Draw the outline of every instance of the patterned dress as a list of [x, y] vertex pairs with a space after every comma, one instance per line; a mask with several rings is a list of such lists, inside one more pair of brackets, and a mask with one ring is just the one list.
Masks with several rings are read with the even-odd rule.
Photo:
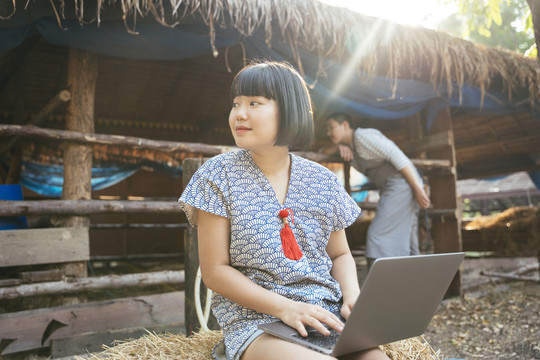
[[[284, 205], [280, 204], [271, 185], [262, 172], [254, 162], [249, 152], [242, 149], [217, 156], [207, 161], [193, 176], [179, 200], [191, 224], [195, 227], [197, 222], [195, 208], [228, 218], [231, 224], [230, 245], [230, 265], [260, 286], [294, 300], [319, 305], [331, 311], [339, 310], [342, 295], [339, 285], [330, 274], [332, 262], [325, 250], [331, 233], [345, 228], [354, 222], [360, 213], [360, 209], [354, 200], [349, 196], [333, 173], [321, 165], [291, 154], [291, 172], [288, 190]], [[212, 311], [223, 330], [228, 359], [240, 358], [246, 339], [252, 341], [259, 325], [276, 319], [269, 316], [241, 306], [218, 294], [214, 294], [212, 301]], [[284, 256], [279, 231], [284, 228], [278, 212], [286, 208], [292, 209], [294, 220], [290, 225], [304, 256], [299, 260], [291, 260]]]

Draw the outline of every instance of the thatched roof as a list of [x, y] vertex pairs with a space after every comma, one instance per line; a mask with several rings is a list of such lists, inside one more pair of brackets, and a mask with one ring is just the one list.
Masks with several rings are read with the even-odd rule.
[[[137, 33], [137, 22], [153, 19], [165, 26], [172, 27], [191, 21], [194, 16], [203, 20], [209, 28], [209, 40], [217, 57], [217, 50], [214, 46], [215, 32], [218, 28], [232, 27], [246, 38], [263, 28], [268, 45], [277, 36], [294, 48], [299, 48], [326, 58], [353, 65], [364, 76], [383, 75], [393, 79], [402, 78], [416, 79], [432, 83], [435, 87], [445, 85], [450, 95], [467, 83], [483, 90], [491, 88], [505, 91], [510, 99], [517, 98], [522, 102], [527, 101], [533, 109], [540, 99], [540, 67], [537, 60], [528, 58], [512, 52], [483, 46], [428, 29], [397, 24], [385, 20], [369, 17], [343, 8], [330, 6], [315, 0], [236, 0], [171, 0], [166, 2], [162, 0], [115, 0], [103, 1], [67, 0], [65, 5], [74, 7], [75, 15], [81, 24], [115, 19], [124, 21], [127, 31]], [[12, 0], [14, 12], [3, 15], [0, 19], [8, 19], [27, 2]], [[65, 14], [63, 6], [54, 10], [60, 27]], [[320, 63], [318, 75], [324, 77], [324, 64]], [[302, 71], [302, 60], [297, 56], [297, 63]]]

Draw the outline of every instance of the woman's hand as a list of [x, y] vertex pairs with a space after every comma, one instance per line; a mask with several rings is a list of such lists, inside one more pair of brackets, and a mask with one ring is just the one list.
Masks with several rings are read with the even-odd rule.
[[330, 331], [323, 324], [339, 332], [341, 332], [343, 328], [343, 324], [336, 315], [329, 311], [324, 309], [320, 306], [293, 301], [291, 300], [282, 310], [278, 316], [283, 322], [295, 329], [304, 337], [308, 335], [305, 326], [311, 326], [324, 335], [329, 335]]
[[339, 144], [337, 147], [341, 158], [346, 161], [350, 161], [354, 159], [354, 155], [353, 151], [350, 146]]
[[343, 300], [343, 304], [340, 311], [341, 315], [342, 316], [344, 317], [347, 321], [349, 317], [358, 297], [359, 293], [359, 292], [354, 296], [348, 297], [348, 298], [344, 296]]

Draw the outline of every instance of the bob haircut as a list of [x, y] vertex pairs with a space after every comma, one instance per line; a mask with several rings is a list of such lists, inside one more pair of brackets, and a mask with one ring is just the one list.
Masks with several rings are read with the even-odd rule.
[[314, 133], [313, 116], [310, 95], [305, 82], [296, 70], [288, 63], [265, 61], [246, 65], [235, 77], [231, 85], [230, 96], [231, 101], [238, 96], [261, 96], [276, 101], [278, 112], [278, 132], [275, 142], [275, 146], [286, 146], [291, 150], [306, 150], [310, 148]]

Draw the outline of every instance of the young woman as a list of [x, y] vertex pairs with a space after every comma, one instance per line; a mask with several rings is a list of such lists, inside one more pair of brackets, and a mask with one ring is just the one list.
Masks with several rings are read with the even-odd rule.
[[366, 255], [369, 268], [378, 257], [419, 255], [417, 227], [418, 213], [418, 207], [427, 208], [430, 204], [430, 200], [425, 191], [421, 180], [416, 169], [404, 153], [378, 130], [369, 128], [352, 128], [350, 116], [342, 113], [338, 113], [330, 116], [327, 121], [327, 134], [335, 146], [321, 150], [326, 154], [338, 153], [345, 161], [350, 161], [355, 168], [369, 178], [379, 190], [380, 196], [376, 214], [368, 230], [366, 245]]
[[[309, 148], [314, 132], [310, 97], [303, 80], [293, 68], [283, 63], [265, 62], [247, 66], [236, 75], [231, 88], [232, 107], [229, 118], [229, 125], [239, 150], [217, 156], [209, 160], [195, 173], [179, 200], [192, 224], [198, 227], [199, 259], [204, 283], [214, 291], [212, 310], [224, 332], [224, 345], [215, 346], [214, 355], [217, 359], [329, 359], [329, 357], [261, 332], [256, 325], [280, 319], [306, 337], [308, 324], [324, 334], [329, 333], [325, 325], [340, 332], [344, 324], [332, 312], [339, 311], [347, 319], [359, 293], [355, 263], [348, 247], [344, 229], [358, 218], [360, 210], [333, 174], [323, 166], [291, 154], [289, 150]], [[355, 359], [388, 359], [383, 352], [377, 348], [351, 355]]]

